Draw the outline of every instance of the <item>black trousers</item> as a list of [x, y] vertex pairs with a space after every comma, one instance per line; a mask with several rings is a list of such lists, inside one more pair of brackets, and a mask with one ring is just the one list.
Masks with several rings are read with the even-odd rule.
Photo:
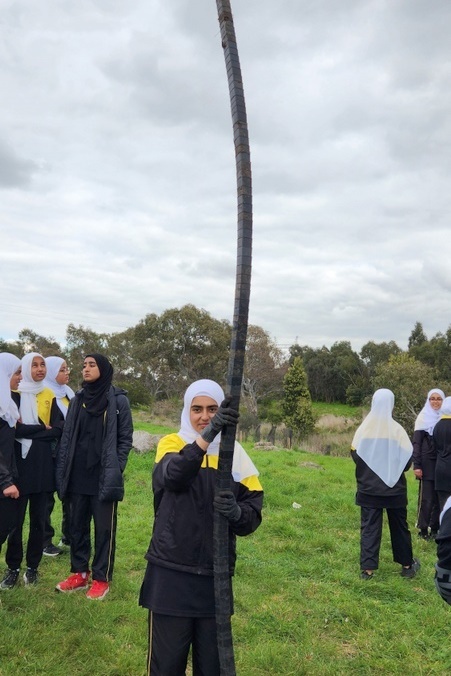
[[417, 522], [418, 528], [422, 531], [427, 531], [429, 526], [434, 533], [439, 530], [439, 524], [440, 506], [437, 492], [435, 490], [435, 484], [434, 480], [426, 480], [422, 479], [419, 483], [419, 506]]
[[48, 493], [36, 493], [27, 495], [21, 495], [16, 501], [18, 505], [17, 525], [9, 535], [5, 559], [8, 567], [12, 569], [20, 569], [24, 554], [23, 547], [23, 528], [27, 507], [29, 508], [29, 531], [26, 552], [26, 561], [27, 567], [34, 568], [38, 568], [42, 555], [44, 536], [44, 531], [48, 500]]
[[216, 622], [215, 617], [199, 618], [191, 618], [177, 617], [158, 614], [149, 611], [148, 630], [148, 647], [147, 676], [185, 676], [187, 663], [190, 647], [192, 647], [193, 676], [219, 676], [220, 672], [219, 657], [217, 645]]
[[438, 498], [440, 507], [440, 511], [442, 511], [447, 500], [450, 496], [450, 492], [446, 491], [437, 491]]
[[91, 537], [90, 532], [91, 518], [94, 522], [94, 556], [92, 562], [92, 578], [96, 580], [110, 582], [113, 576], [116, 542], [117, 516], [117, 502], [100, 502], [97, 496], [76, 494], [74, 493], [69, 496], [70, 511], [71, 563], [71, 572], [88, 572], [91, 555]]
[[[51, 522], [51, 517], [55, 504], [55, 494], [50, 492], [48, 501], [44, 537], [44, 547], [51, 545], [55, 534], [55, 530]], [[69, 505], [68, 497], [62, 500], [62, 522], [61, 526], [62, 538], [63, 543], [67, 545], [70, 544], [70, 528]]]
[[0, 550], [9, 535], [17, 524], [19, 511], [18, 510], [18, 503], [17, 499], [8, 498], [0, 498]]
[[[361, 535], [360, 564], [361, 570], [377, 570], [379, 562], [379, 554], [382, 534], [383, 516], [383, 508], [370, 508], [361, 506]], [[411, 566], [413, 558], [411, 535], [407, 523], [407, 507], [386, 509], [388, 520], [394, 561], [404, 566]]]

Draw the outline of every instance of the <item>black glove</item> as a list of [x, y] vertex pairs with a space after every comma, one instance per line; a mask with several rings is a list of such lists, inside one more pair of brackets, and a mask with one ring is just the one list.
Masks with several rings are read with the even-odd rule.
[[219, 491], [214, 498], [214, 508], [232, 523], [236, 522], [240, 519], [242, 510], [241, 508], [237, 503], [234, 493], [230, 490], [223, 491]]
[[204, 429], [200, 435], [207, 443], [211, 443], [226, 425], [237, 425], [239, 418], [239, 412], [236, 410], [228, 407], [232, 398], [226, 397], [209, 423]]

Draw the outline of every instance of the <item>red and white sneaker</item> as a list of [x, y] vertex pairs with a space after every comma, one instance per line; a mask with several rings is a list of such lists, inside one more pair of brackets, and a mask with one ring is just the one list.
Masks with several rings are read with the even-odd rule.
[[62, 592], [68, 592], [85, 589], [89, 586], [89, 572], [84, 573], [75, 573], [71, 575], [65, 580], [56, 585], [55, 590]]
[[90, 589], [86, 595], [88, 599], [95, 600], [100, 600], [104, 598], [109, 591], [109, 586], [108, 582], [94, 580]]

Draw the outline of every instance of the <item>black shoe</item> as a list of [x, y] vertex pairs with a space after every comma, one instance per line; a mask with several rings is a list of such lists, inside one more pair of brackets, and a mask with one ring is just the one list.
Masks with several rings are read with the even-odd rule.
[[38, 570], [36, 569], [31, 568], [27, 568], [24, 574], [23, 579], [26, 586], [32, 585], [36, 585], [38, 581]]
[[55, 557], [63, 553], [62, 549], [52, 544], [49, 545], [43, 548], [43, 554], [44, 556]]
[[413, 578], [416, 574], [420, 568], [420, 563], [418, 559], [414, 558], [412, 563], [408, 568], [402, 567], [400, 575], [403, 577], [408, 578]]
[[360, 574], [360, 578], [364, 580], [368, 580], [373, 578], [373, 573], [369, 573], [365, 570], [362, 570]]
[[427, 540], [425, 541], [429, 540], [429, 535], [427, 530], [421, 530], [418, 534], [418, 538], [420, 539]]
[[19, 569], [16, 570], [7, 568], [5, 572], [4, 576], [0, 584], [0, 589], [5, 590], [12, 589], [16, 584], [18, 580], [20, 571]]

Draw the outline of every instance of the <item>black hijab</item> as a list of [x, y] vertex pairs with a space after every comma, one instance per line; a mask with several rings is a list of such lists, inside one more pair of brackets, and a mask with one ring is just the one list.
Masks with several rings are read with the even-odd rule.
[[93, 353], [85, 356], [85, 359], [90, 357], [95, 360], [100, 372], [100, 376], [95, 382], [89, 382], [83, 381], [83, 403], [85, 408], [89, 414], [96, 417], [101, 415], [106, 411], [108, 401], [107, 397], [109, 389], [112, 383], [113, 373], [113, 367], [107, 358], [101, 354]]

